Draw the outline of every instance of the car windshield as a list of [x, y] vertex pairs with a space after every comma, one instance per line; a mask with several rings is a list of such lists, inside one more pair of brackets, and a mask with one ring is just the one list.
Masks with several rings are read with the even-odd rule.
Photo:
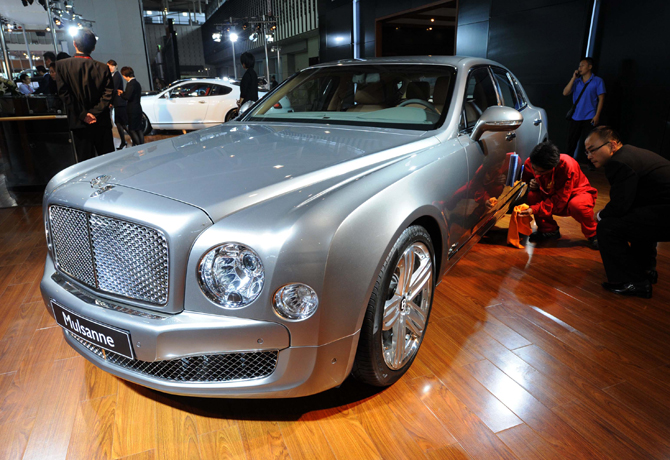
[[298, 74], [256, 105], [244, 119], [250, 121], [328, 122], [326, 123], [427, 130], [434, 129], [442, 124], [451, 99], [455, 68], [446, 66], [388, 64], [390, 65], [342, 65], [309, 69]]

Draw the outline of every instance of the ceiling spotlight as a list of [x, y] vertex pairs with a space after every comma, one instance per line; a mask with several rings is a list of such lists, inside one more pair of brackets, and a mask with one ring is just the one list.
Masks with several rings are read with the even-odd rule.
[[435, 20], [436, 19], [432, 18], [431, 17], [430, 22], [435, 22]]
[[249, 36], [249, 41], [250, 39], [253, 43], [254, 42], [258, 40], [258, 34], [256, 31]]
[[73, 8], [72, 2], [65, 1], [64, 4], [65, 8], [69, 9]]
[[215, 42], [221, 42], [222, 36], [223, 35], [219, 32], [212, 34], [212, 37]]
[[51, 30], [51, 28], [50, 27], [46, 27], [45, 31], [46, 30], [48, 32], [52, 31]]
[[234, 33], [230, 33], [229, 36], [230, 41], [232, 42], [236, 42], [238, 39], [238, 34]]
[[62, 20], [61, 22], [60, 18], [54, 18], [54, 24], [57, 26], [61, 27], [62, 25]]
[[245, 23], [242, 25], [242, 29], [245, 30], [247, 29], [249, 25], [248, 23]]
[[150, 10], [145, 12], [148, 14], [146, 15], [151, 15], [154, 13]]
[[266, 34], [265, 37], [267, 42], [270, 43], [274, 41], [274, 35], [272, 34]]
[[75, 26], [71, 26], [68, 28], [68, 32], [70, 36], [74, 37], [78, 34], [79, 30], [79, 28]]

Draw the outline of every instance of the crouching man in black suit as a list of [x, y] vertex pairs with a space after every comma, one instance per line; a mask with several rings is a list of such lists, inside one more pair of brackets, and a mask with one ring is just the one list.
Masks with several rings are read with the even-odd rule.
[[75, 55], [71, 58], [59, 60], [56, 65], [58, 94], [63, 101], [68, 113], [69, 126], [73, 136], [77, 157], [80, 162], [100, 155], [114, 151], [114, 147], [109, 106], [112, 101], [114, 87], [110, 71], [107, 65], [92, 59], [90, 53], [95, 49], [96, 37], [90, 29], [80, 29], [74, 39]]
[[606, 125], [594, 129], [585, 140], [587, 156], [597, 168], [603, 168], [611, 186], [609, 203], [597, 215], [598, 224], [597, 233], [601, 255], [608, 280], [602, 284], [605, 289], [618, 294], [650, 298], [652, 294], [652, 284], [656, 283], [658, 275], [656, 269], [657, 242], [670, 240], [670, 161], [652, 152], [629, 145], [623, 145], [617, 133]]

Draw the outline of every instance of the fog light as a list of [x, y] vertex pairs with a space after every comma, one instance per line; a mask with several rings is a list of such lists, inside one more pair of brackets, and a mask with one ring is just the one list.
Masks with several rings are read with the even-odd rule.
[[304, 284], [296, 283], [284, 286], [275, 293], [273, 305], [276, 314], [285, 319], [297, 321], [305, 320], [313, 315], [318, 306], [318, 297], [315, 291], [310, 287]]

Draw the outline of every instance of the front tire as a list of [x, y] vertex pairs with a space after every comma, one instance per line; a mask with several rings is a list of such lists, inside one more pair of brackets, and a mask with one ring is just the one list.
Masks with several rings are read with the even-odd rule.
[[422, 226], [413, 226], [406, 229], [396, 241], [379, 274], [370, 299], [362, 326], [361, 335], [352, 372], [357, 379], [365, 383], [376, 386], [390, 386], [400, 378], [409, 368], [415, 358], [423, 339], [430, 314], [435, 286], [435, 276], [434, 251], [431, 239], [427, 231]]

